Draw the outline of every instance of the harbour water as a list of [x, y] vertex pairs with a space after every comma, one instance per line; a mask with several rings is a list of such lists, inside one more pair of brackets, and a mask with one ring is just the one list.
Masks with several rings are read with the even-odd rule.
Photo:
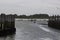
[[[43, 20], [34, 21], [36, 22], [28, 20], [15, 20], [16, 33], [17, 34], [11, 35], [9, 35], [5, 37], [0, 37], [0, 40], [60, 40], [60, 30], [53, 29], [48, 27], [47, 22], [46, 20], [41, 21]], [[44, 25], [45, 24], [47, 25]]]

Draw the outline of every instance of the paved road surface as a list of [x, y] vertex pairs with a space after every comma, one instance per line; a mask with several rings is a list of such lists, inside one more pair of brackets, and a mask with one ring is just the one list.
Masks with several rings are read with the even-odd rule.
[[16, 31], [16, 35], [12, 35], [5, 37], [0, 37], [0, 40], [60, 40], [60, 31], [58, 30], [57, 30], [50, 28], [46, 25], [42, 25], [41, 23], [41, 26], [39, 22], [39, 24], [31, 22], [32, 21], [16, 21], [16, 25], [15, 25], [17, 30]]
[[[59, 30], [57, 30], [49, 28], [48, 27], [47, 25], [39, 25], [35, 23], [27, 21], [16, 21], [17, 32], [16, 36], [16, 40], [60, 40], [60, 34]], [[19, 25], [20, 25], [20, 26], [19, 27]]]

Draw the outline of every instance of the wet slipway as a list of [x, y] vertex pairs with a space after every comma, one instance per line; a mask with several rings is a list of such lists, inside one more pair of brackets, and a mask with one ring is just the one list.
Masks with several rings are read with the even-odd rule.
[[[15, 23], [16, 30], [16, 34], [7, 36], [5, 37], [0, 37], [0, 40], [60, 40], [60, 30], [53, 29], [48, 27], [48, 25], [44, 25], [42, 22], [44, 21], [39, 22], [41, 21], [35, 21], [37, 22], [31, 21], [33, 22], [29, 21], [24, 20], [26, 21], [22, 21], [16, 20]], [[44, 22], [45, 24], [47, 23], [45, 22]]]

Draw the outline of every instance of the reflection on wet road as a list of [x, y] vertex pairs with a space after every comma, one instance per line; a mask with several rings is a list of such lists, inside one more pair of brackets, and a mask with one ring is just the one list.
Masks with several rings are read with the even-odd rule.
[[15, 23], [17, 24], [15, 25], [17, 30], [16, 31], [16, 35], [8, 36], [3, 38], [2, 36], [0, 39], [1, 40], [60, 40], [60, 31], [58, 30], [53, 29], [48, 27], [47, 25], [42, 25], [35, 23], [34, 23], [30, 21], [16, 21]]
[[[59, 40], [59, 36], [58, 35], [59, 33], [53, 30], [53, 31], [46, 26], [48, 25], [39, 25], [35, 23], [35, 24], [31, 22], [25, 21], [19, 21], [21, 22], [16, 22], [16, 26], [19, 27], [17, 29], [16, 40]], [[19, 25], [21, 26], [18, 26]]]

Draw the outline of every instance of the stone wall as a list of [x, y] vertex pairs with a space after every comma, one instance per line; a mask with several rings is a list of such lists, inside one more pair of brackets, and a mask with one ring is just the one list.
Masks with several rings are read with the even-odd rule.
[[14, 28], [15, 26], [15, 19], [14, 15], [9, 15], [1, 14], [0, 17], [0, 29], [5, 29]]

